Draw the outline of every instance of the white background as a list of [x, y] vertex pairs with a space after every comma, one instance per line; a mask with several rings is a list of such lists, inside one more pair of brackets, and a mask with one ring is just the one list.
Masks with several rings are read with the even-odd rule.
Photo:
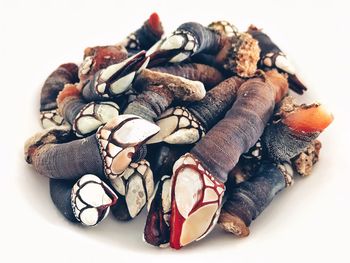
[[[350, 216], [349, 129], [350, 30], [349, 7], [343, 1], [246, 1], [113, 1], [6, 1], [0, 0], [0, 55], [1, 123], [0, 240], [0, 262], [27, 261], [48, 262], [134, 262], [176, 262], [187, 260], [202, 262], [330, 262], [350, 262], [349, 250]], [[157, 249], [144, 244], [141, 239], [145, 218], [144, 214], [128, 224], [117, 222], [111, 217], [95, 228], [86, 229], [69, 223], [60, 215], [51, 202], [48, 190], [48, 179], [38, 175], [24, 162], [23, 149], [24, 140], [40, 129], [38, 118], [40, 84], [61, 63], [81, 60], [85, 47], [119, 42], [130, 32], [139, 27], [152, 11], [158, 11], [167, 33], [183, 22], [195, 21], [207, 24], [213, 20], [224, 19], [231, 21], [244, 31], [252, 22], [265, 30], [294, 61], [309, 89], [303, 101], [317, 100], [325, 103], [334, 114], [336, 120], [321, 136], [323, 147], [320, 161], [311, 177], [298, 180], [293, 187], [282, 192], [251, 226], [251, 236], [240, 240], [217, 229], [205, 239], [179, 251]]]

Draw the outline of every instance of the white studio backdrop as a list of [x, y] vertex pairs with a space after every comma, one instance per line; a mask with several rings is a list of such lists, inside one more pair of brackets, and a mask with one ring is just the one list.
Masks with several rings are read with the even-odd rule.
[[[119, 262], [176, 262], [180, 260], [204, 262], [302, 262], [306, 261], [321, 262], [350, 262], [350, 257], [348, 253], [350, 229], [349, 192], [350, 179], [348, 158], [349, 140], [348, 135], [349, 89], [350, 55], [349, 8], [346, 1], [169, 1], [0, 1], [0, 37], [1, 115], [1, 163], [2, 171], [0, 188], [1, 203], [0, 236], [1, 244], [0, 262]], [[154, 11], [158, 12], [166, 32], [170, 32], [183, 22], [196, 21], [205, 25], [214, 20], [227, 20], [233, 23], [243, 32], [251, 23], [263, 28], [271, 37], [292, 59], [309, 88], [308, 93], [299, 100], [307, 102], [315, 100], [325, 103], [334, 114], [335, 122], [319, 137], [323, 143], [320, 161], [311, 177], [296, 181], [295, 185], [281, 193], [251, 226], [251, 235], [243, 239], [235, 238], [217, 229], [205, 239], [179, 251], [153, 248], [143, 243], [141, 238], [145, 220], [145, 212], [131, 223], [120, 223], [110, 217], [95, 228], [88, 229], [70, 224], [61, 216], [52, 203], [49, 196], [48, 179], [40, 176], [23, 160], [23, 142], [40, 128], [38, 117], [40, 86], [51, 71], [64, 62], [81, 62], [84, 47], [117, 43], [134, 30]]]

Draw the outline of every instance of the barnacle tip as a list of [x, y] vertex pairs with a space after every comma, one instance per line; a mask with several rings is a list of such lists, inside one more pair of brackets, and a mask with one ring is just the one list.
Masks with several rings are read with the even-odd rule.
[[324, 106], [317, 103], [309, 105], [303, 105], [299, 108], [284, 117], [282, 121], [286, 125], [290, 128], [296, 131], [306, 133], [317, 132], [321, 132], [331, 124], [334, 119], [333, 114]]
[[159, 15], [155, 12], [153, 12], [150, 16], [148, 21], [150, 26], [154, 32], [155, 33], [160, 37], [163, 33], [164, 32], [160, 19]]
[[235, 215], [233, 215], [222, 209], [221, 212], [220, 216], [218, 220], [218, 224], [227, 232], [229, 232], [239, 237], [245, 237], [249, 235], [250, 231], [248, 227], [244, 222], [242, 219]]

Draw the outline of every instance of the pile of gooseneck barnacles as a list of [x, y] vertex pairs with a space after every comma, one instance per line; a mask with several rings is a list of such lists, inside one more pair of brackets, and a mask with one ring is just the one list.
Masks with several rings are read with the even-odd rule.
[[141, 27], [116, 45], [85, 48], [83, 62], [79, 65], [68, 63], [60, 65], [46, 80], [41, 90], [40, 117], [44, 130], [29, 138], [25, 145], [25, 159], [39, 174], [49, 177], [51, 198], [57, 208], [68, 220], [90, 226], [98, 225], [110, 212], [119, 220], [133, 220], [147, 204], [148, 214], [144, 230], [144, 240], [150, 244], [161, 247], [169, 245], [177, 249], [203, 238], [218, 224], [225, 230], [241, 237], [249, 235], [249, 226], [280, 191], [292, 185], [294, 175], [308, 176], [318, 159], [321, 145], [316, 138], [333, 120], [332, 115], [319, 103], [298, 105], [289, 93], [289, 88], [300, 95], [306, 90], [289, 60], [267, 34], [252, 25], [244, 32], [239, 32], [235, 26], [225, 21], [214, 22], [207, 26], [192, 22], [182, 24], [170, 35], [163, 37], [163, 27], [157, 14], [152, 14]]

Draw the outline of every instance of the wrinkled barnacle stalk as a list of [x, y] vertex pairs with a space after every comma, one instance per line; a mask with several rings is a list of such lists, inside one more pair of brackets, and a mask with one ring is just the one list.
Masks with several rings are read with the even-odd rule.
[[79, 81], [78, 76], [78, 66], [73, 63], [67, 63], [61, 65], [55, 70], [54, 70], [46, 80], [41, 90], [40, 107], [40, 117], [43, 128], [48, 128], [61, 125], [63, 124], [63, 119], [57, 112], [57, 106], [56, 99], [59, 92], [63, 89], [65, 84], [73, 84]]
[[79, 78], [81, 83], [84, 83], [100, 70], [105, 68], [113, 64], [121, 62], [127, 58], [128, 56], [127, 50], [123, 46], [119, 45], [110, 45], [108, 46], [101, 46], [89, 47], [84, 50], [84, 58], [83, 62], [79, 65]]
[[251, 25], [247, 31], [252, 37], [258, 41], [261, 51], [260, 55], [260, 59], [258, 63], [258, 68], [265, 69], [263, 70], [270, 69], [277, 69], [281, 72], [288, 73], [288, 81], [291, 89], [300, 94], [301, 94], [308, 89], [305, 86], [297, 77], [295, 67], [287, 57], [280, 49], [270, 38], [270, 37], [255, 26]]
[[310, 145], [313, 140], [317, 138], [320, 133], [333, 121], [333, 116], [323, 105], [316, 103], [309, 105], [304, 104], [300, 105], [296, 104], [292, 97], [287, 97], [284, 101], [277, 114], [277, 117], [272, 124], [267, 126], [262, 137], [262, 143], [263, 147], [267, 153], [268, 158], [276, 162], [284, 161], [288, 161]]
[[158, 119], [156, 123], [160, 128], [160, 132], [153, 137], [147, 142], [148, 144], [161, 142], [162, 141], [172, 144], [190, 144], [199, 141], [210, 128], [222, 118], [225, 113], [232, 105], [236, 97], [237, 92], [243, 80], [237, 77], [232, 77], [225, 80], [209, 91], [203, 99], [197, 102], [192, 103], [185, 107], [178, 107], [171, 108], [164, 112]]
[[173, 101], [195, 101], [203, 99], [206, 92], [202, 83], [198, 81], [192, 81], [184, 78], [161, 72], [154, 72], [145, 68], [136, 78], [134, 84], [134, 89], [138, 91], [142, 91], [127, 107], [124, 112], [124, 114], [132, 114], [137, 115], [147, 120], [154, 121], [164, 110], [168, 108]]
[[220, 71], [214, 67], [208, 65], [195, 63], [179, 63], [181, 64], [176, 64], [159, 67], [154, 67], [150, 69], [153, 71], [162, 72], [185, 78], [191, 80], [198, 81], [202, 82], [207, 90], [217, 85], [225, 79], [224, 75]]
[[209, 233], [217, 221], [220, 211], [222, 198], [225, 188], [224, 183], [227, 179], [228, 174], [237, 163], [241, 154], [248, 151], [260, 137], [273, 111], [275, 104], [287, 93], [288, 87], [286, 79], [280, 74], [275, 71], [270, 71], [261, 77], [248, 80], [241, 85], [237, 93], [237, 97], [232, 107], [221, 121], [216, 124], [192, 149], [189, 154], [184, 155], [174, 164], [172, 180], [172, 207], [170, 229], [170, 246], [177, 249], [194, 241], [202, 238]]
[[75, 184], [73, 180], [66, 180], [50, 179], [50, 193], [52, 201], [61, 213], [71, 222], [80, 222], [86, 226], [93, 226], [97, 224], [107, 217], [111, 206], [115, 205], [118, 199], [117, 195], [113, 191], [109, 186], [96, 176], [91, 174], [83, 175]]
[[128, 167], [133, 157], [138, 151], [145, 141], [159, 131], [159, 127], [154, 124], [133, 115], [121, 115], [111, 120], [106, 124], [98, 129], [97, 133], [83, 139], [62, 143], [57, 142], [57, 137], [47, 140], [47, 133], [34, 135], [26, 142], [25, 149], [25, 156], [28, 163], [32, 164], [34, 168], [38, 173], [51, 178], [60, 179], [77, 179], [86, 174], [93, 174], [103, 178], [106, 176], [109, 178], [120, 174]]
[[171, 181], [170, 176], [164, 175], [161, 179], [156, 186], [153, 194], [151, 198], [148, 203], [148, 214], [144, 231], [144, 241], [152, 245], [161, 247], [165, 247], [169, 245], [170, 235], [170, 223], [171, 201]]
[[145, 51], [141, 51], [130, 58], [128, 58], [121, 62], [111, 65], [106, 68], [102, 69], [95, 73], [93, 77], [86, 82], [81, 89], [81, 92], [84, 99], [88, 101], [98, 101], [113, 98], [120, 96], [130, 89], [135, 78], [147, 65], [150, 59], [145, 57]]
[[276, 194], [287, 186], [283, 172], [275, 165], [269, 162], [263, 162], [253, 177], [233, 188], [227, 194], [227, 199], [222, 209], [219, 220], [219, 223], [226, 231], [231, 232], [236, 235], [242, 237], [249, 235], [249, 226], [254, 219], [259, 215], [272, 200]]
[[73, 131], [77, 137], [85, 137], [96, 131], [98, 127], [106, 123], [113, 118], [117, 117], [119, 114], [119, 106], [115, 103], [111, 101], [107, 101], [93, 102], [86, 103], [81, 97], [80, 91], [77, 89], [76, 85], [71, 84], [67, 84], [64, 88], [59, 94], [57, 99], [58, 107], [58, 111], [63, 118], [71, 125]]
[[158, 64], [164, 63], [169, 61], [174, 63], [181, 62], [196, 54], [212, 54], [216, 56], [215, 60], [225, 69], [242, 77], [249, 77], [254, 75], [259, 57], [260, 50], [257, 41], [248, 34], [244, 33], [238, 33], [228, 34], [215, 28], [209, 28], [193, 22], [189, 22], [181, 25], [173, 34], [166, 38], [161, 40], [152, 47], [147, 53], [150, 58], [150, 65], [154, 66]]
[[[220, 34], [229, 38], [239, 35], [238, 30], [235, 26], [230, 23], [226, 21], [214, 21], [208, 25], [208, 28], [219, 33]], [[211, 54], [203, 53], [197, 53], [190, 58], [190, 61], [197, 63], [205, 64], [218, 69], [222, 71], [223, 70], [223, 66], [221, 62], [216, 60], [215, 55]]]
[[119, 44], [123, 45], [127, 49], [129, 53], [133, 53], [137, 52], [141, 50], [148, 50], [152, 46], [160, 39], [164, 32], [160, 19], [157, 13], [152, 13], [150, 16], [139, 29], [132, 33], [127, 36], [128, 37]]
[[115, 217], [120, 220], [126, 221], [132, 219], [137, 216], [145, 205], [148, 200], [153, 193], [154, 189], [154, 183], [153, 174], [148, 162], [144, 159], [136, 163], [132, 163], [127, 167], [123, 173], [117, 176], [110, 177], [110, 182], [113, 187], [119, 196], [118, 203], [112, 207], [112, 212]]

